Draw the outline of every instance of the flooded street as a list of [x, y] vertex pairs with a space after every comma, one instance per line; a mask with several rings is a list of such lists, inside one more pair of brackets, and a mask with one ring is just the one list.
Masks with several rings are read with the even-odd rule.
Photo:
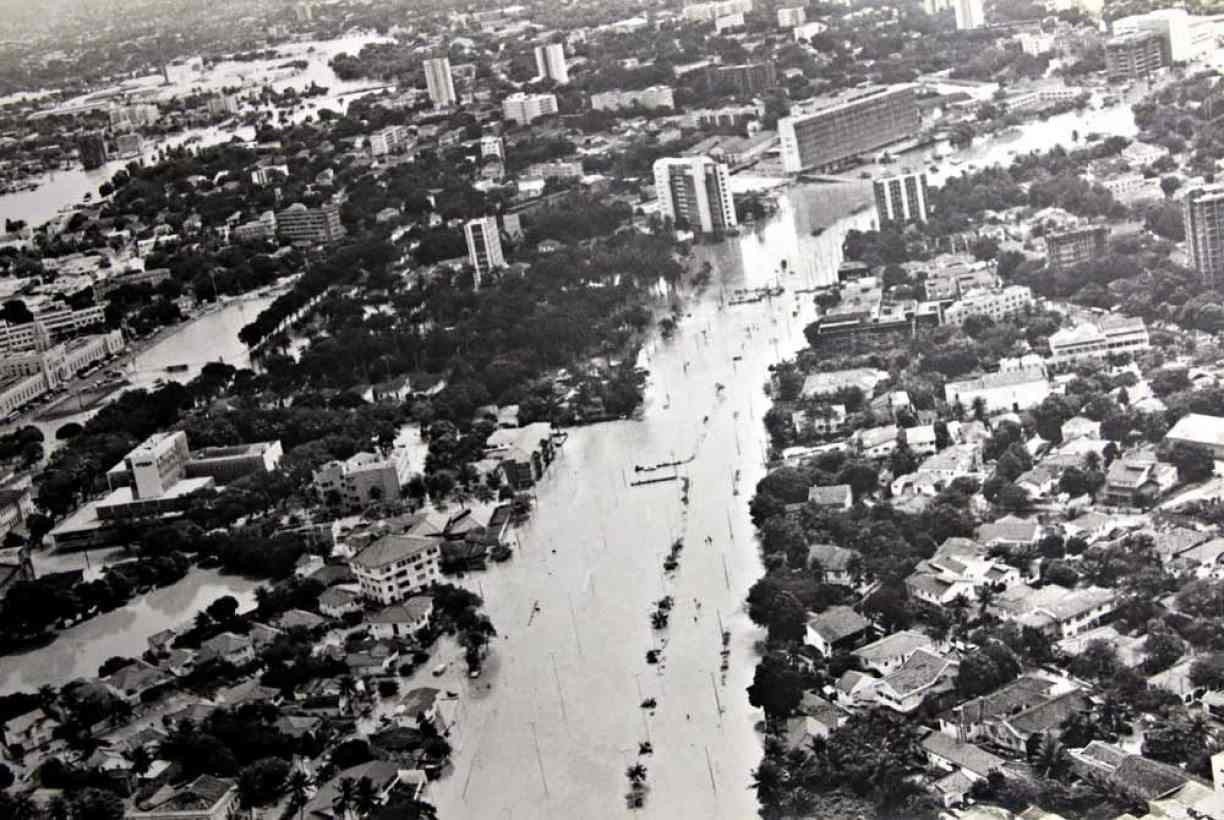
[[[745, 818], [757, 814], [750, 773], [760, 759], [760, 738], [753, 726], [763, 716], [746, 701], [760, 635], [742, 608], [747, 590], [762, 572], [747, 508], [753, 488], [762, 475], [766, 439], [760, 416], [769, 405], [762, 391], [769, 365], [802, 346], [802, 327], [815, 317], [811, 296], [790, 293], [810, 276], [826, 279], [840, 259], [841, 236], [848, 227], [866, 227], [872, 214], [862, 211], [812, 238], [811, 228], [847, 213], [870, 196], [870, 189], [863, 185], [793, 187], [779, 215], [760, 231], [694, 251], [714, 266], [713, 280], [703, 294], [689, 297], [690, 312], [672, 341], [660, 341], [643, 355], [652, 376], [643, 419], [574, 429], [537, 491], [538, 504], [530, 522], [516, 533], [521, 546], [511, 561], [462, 582], [483, 593], [499, 633], [485, 675], [473, 681], [453, 672], [441, 684], [464, 695], [452, 774], [431, 786], [428, 797], [445, 817], [554, 818], [613, 816], [625, 813], [626, 767], [637, 759], [638, 742], [650, 739], [655, 753], [641, 758], [649, 771], [650, 792], [641, 816], [665, 818]], [[686, 506], [682, 480], [628, 488], [636, 465], [690, 458], [679, 474], [690, 479]], [[771, 302], [719, 308], [720, 292], [766, 284], [779, 277], [789, 292]], [[668, 630], [651, 631], [653, 602], [669, 594], [675, 601]], [[667, 575], [661, 565], [674, 539], [685, 539], [678, 571]], [[730, 670], [720, 673], [721, 627], [731, 631]], [[662, 649], [662, 663], [648, 666], [644, 654], [653, 647]], [[783, 258], [798, 272], [777, 276]], [[645, 698], [656, 698], [657, 710], [639, 708]], [[427, 675], [413, 685], [439, 685]]]
[[230, 594], [239, 601], [240, 609], [247, 609], [254, 605], [254, 590], [259, 582], [238, 576], [220, 574], [215, 570], [194, 569], [177, 583], [136, 598], [124, 606], [86, 621], [60, 633], [55, 642], [39, 649], [0, 657], [0, 694], [34, 690], [43, 684], [62, 685], [78, 677], [93, 677], [102, 663], [112, 656], [139, 657], [147, 647], [147, 638], [156, 632], [182, 623], [216, 599]]

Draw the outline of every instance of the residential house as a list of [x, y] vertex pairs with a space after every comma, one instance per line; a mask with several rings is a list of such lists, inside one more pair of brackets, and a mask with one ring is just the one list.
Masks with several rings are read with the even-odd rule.
[[982, 736], [990, 742], [1015, 754], [1025, 754], [1030, 737], [1059, 730], [1066, 719], [1072, 715], [1086, 711], [1092, 707], [1086, 692], [1076, 689], [1053, 697], [1016, 714], [1003, 717], [997, 721], [992, 721], [983, 726]]
[[977, 442], [970, 444], [954, 444], [925, 459], [915, 472], [897, 477], [890, 486], [895, 497], [902, 497], [907, 495], [932, 497], [948, 487], [957, 478], [982, 478], [981, 445]]
[[1050, 699], [1055, 693], [1056, 685], [1051, 681], [1032, 675], [1024, 675], [990, 693], [982, 695], [955, 706], [939, 715], [940, 732], [962, 743], [972, 741], [984, 735], [986, 726], [1003, 720], [1010, 715], [1017, 714]]
[[431, 596], [419, 595], [409, 598], [401, 604], [392, 605], [370, 615], [366, 620], [369, 626], [371, 636], [378, 639], [411, 637], [428, 624], [433, 611], [433, 600]]
[[1003, 517], [992, 523], [981, 524], [978, 531], [978, 541], [988, 548], [996, 547], [1019, 548], [1036, 547], [1044, 533], [1041, 523], [1033, 519], [1026, 519], [1011, 515]]
[[927, 457], [935, 454], [938, 450], [934, 424], [925, 424], [903, 429], [905, 442], [909, 450], [917, 457]]
[[905, 630], [887, 636], [854, 650], [851, 654], [857, 657], [865, 669], [874, 670], [882, 675], [887, 675], [901, 667], [918, 649], [932, 650], [935, 644], [930, 637], [917, 631]]
[[1165, 441], [1171, 444], [1179, 443], [1204, 447], [1212, 453], [1215, 459], [1224, 459], [1224, 417], [1213, 416], [1195, 413], [1189, 413], [1178, 420], [1165, 436]]
[[0, 741], [10, 759], [20, 759], [23, 755], [46, 748], [51, 744], [55, 730], [61, 726], [60, 721], [46, 712], [40, 707], [11, 718], [0, 727]]
[[1167, 563], [1171, 562], [1194, 547], [1209, 540], [1211, 535], [1184, 527], [1174, 527], [1168, 530], [1158, 531], [1141, 531], [1151, 535], [1154, 549], [1161, 559], [1162, 563]]
[[1164, 493], [1177, 484], [1178, 474], [1175, 466], [1158, 460], [1154, 452], [1145, 449], [1127, 452], [1112, 462], [1107, 471], [1102, 500], [1108, 504], [1141, 508], [1150, 507]]
[[339, 619], [349, 613], [362, 611], [362, 604], [359, 594], [348, 589], [340, 587], [330, 587], [319, 595], [319, 609], [322, 614], [333, 619]]
[[966, 556], [956, 557], [937, 554], [930, 559], [920, 562], [905, 582], [912, 595], [937, 606], [945, 606], [961, 595], [971, 602], [976, 598], [978, 588], [988, 585], [992, 587], [1010, 585], [1021, 581], [1019, 572], [1016, 568], [987, 558]]
[[122, 698], [132, 704], [147, 702], [173, 682], [174, 678], [170, 673], [139, 659], [137, 659], [100, 680]]
[[399, 651], [396, 646], [388, 642], [379, 642], [371, 644], [362, 650], [347, 652], [343, 659], [352, 674], [358, 676], [366, 676], [387, 674], [392, 670], [399, 657]]
[[[1177, 766], [1130, 753], [1119, 747], [1094, 740], [1081, 750], [1069, 750], [1072, 770], [1081, 777], [1116, 789], [1141, 800], [1153, 801], [1170, 795], [1191, 784], [1202, 788], [1207, 783]], [[1162, 811], [1150, 811], [1148, 816], [1159, 818], [1215, 817], [1220, 815], [1188, 813], [1166, 813]]]
[[1194, 573], [1197, 577], [1218, 579], [1224, 576], [1224, 567], [1220, 561], [1224, 554], [1224, 537], [1216, 537], [1202, 542], [1178, 554], [1173, 562], [1176, 568], [1183, 568]]
[[202, 643], [197, 654], [197, 665], [214, 660], [220, 660], [236, 666], [242, 666], [253, 661], [255, 656], [251, 640], [247, 636], [243, 636], [230, 632], [224, 632]]
[[876, 700], [880, 705], [903, 714], [913, 713], [929, 697], [947, 692], [954, 688], [959, 662], [926, 649], [919, 648], [898, 669], [887, 675], [875, 686], [873, 693]]
[[204, 774], [187, 784], [178, 786], [164, 785], [149, 798], [138, 802], [125, 813], [125, 820], [227, 820], [237, 813], [238, 789], [234, 782]]
[[1056, 639], [1072, 637], [1099, 625], [1103, 619], [1114, 612], [1117, 606], [1117, 595], [1115, 590], [1101, 587], [1089, 587], [1070, 589], [1054, 584], [1048, 584], [1033, 592], [1023, 601], [1028, 612], [1014, 620], [1022, 626], [1030, 626]]
[[820, 436], [829, 436], [843, 432], [847, 425], [847, 412], [844, 404], [824, 404], [808, 411], [799, 411], [792, 413], [792, 422], [797, 433], [802, 434], [810, 433]]
[[1186, 657], [1167, 669], [1148, 677], [1147, 682], [1148, 689], [1162, 689], [1175, 695], [1185, 704], [1189, 705], [1199, 700], [1207, 691], [1206, 687], [1195, 686], [1191, 679], [1191, 670], [1196, 657]]
[[813, 373], [806, 376], [800, 393], [804, 398], [831, 395], [848, 388], [858, 388], [866, 397], [870, 398], [877, 384], [888, 378], [888, 372], [870, 368], [857, 368], [844, 370]]
[[1001, 770], [1006, 761], [970, 742], [964, 742], [940, 731], [931, 731], [920, 743], [930, 765], [949, 772], [960, 771], [973, 782], [985, 780], [991, 772]]
[[824, 509], [840, 509], [849, 510], [853, 504], [853, 495], [850, 486], [845, 484], [828, 486], [814, 486], [809, 489], [808, 502]]
[[552, 426], [545, 422], [538, 422], [519, 428], [500, 428], [494, 431], [486, 441], [485, 457], [500, 459], [502, 471], [511, 487], [517, 490], [528, 489], [540, 479], [555, 456]]
[[837, 704], [843, 707], [850, 708], [870, 705], [873, 700], [872, 692], [879, 679], [856, 670], [847, 670], [838, 680], [834, 687]]
[[1014, 484], [1027, 492], [1030, 498], [1036, 499], [1052, 495], [1057, 487], [1061, 471], [1056, 467], [1042, 463], [1023, 473], [1015, 479]]
[[858, 551], [829, 544], [809, 544], [807, 565], [809, 569], [819, 567], [825, 583], [844, 586], [853, 586], [856, 575], [855, 567], [860, 566], [862, 556]]
[[898, 448], [898, 442], [899, 428], [895, 425], [886, 425], [888, 426], [861, 429], [854, 434], [861, 453], [866, 458], [871, 459], [886, 458]]
[[1076, 416], [1061, 424], [1061, 433], [1064, 443], [1076, 438], [1098, 438], [1100, 434], [1100, 423], [1083, 416]]
[[850, 607], [840, 605], [831, 607], [820, 613], [810, 615], [807, 622], [805, 636], [805, 644], [818, 650], [826, 657], [833, 655], [836, 650], [849, 646], [867, 634], [871, 627], [871, 622]]
[[1075, 657], [1081, 654], [1095, 641], [1103, 641], [1113, 648], [1120, 663], [1131, 668], [1138, 666], [1146, 656], [1144, 645], [1147, 639], [1143, 636], [1128, 636], [1121, 633], [1112, 625], [1107, 624], [1080, 633], [1074, 636], [1060, 640], [1057, 645], [1060, 650], [1070, 657]]
[[806, 693], [805, 700], [810, 697], [819, 701], [824, 706], [815, 708], [810, 713], [802, 710], [800, 714], [788, 719], [786, 726], [787, 745], [791, 748], [810, 749], [813, 741], [818, 738], [823, 739], [844, 722], [841, 711], [834, 705]]
[[347, 820], [347, 815], [337, 808], [337, 799], [340, 793], [340, 783], [346, 780], [357, 782], [367, 778], [371, 781], [378, 802], [383, 803], [407, 772], [394, 763], [380, 760], [374, 760], [339, 771], [336, 776], [319, 787], [318, 791], [302, 810], [302, 817], [314, 820]]

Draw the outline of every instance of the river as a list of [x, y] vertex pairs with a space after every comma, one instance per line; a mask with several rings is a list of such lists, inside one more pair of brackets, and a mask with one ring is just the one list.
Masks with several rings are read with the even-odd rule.
[[[357, 53], [364, 45], [386, 40], [374, 34], [354, 34], [339, 39], [288, 44], [278, 47], [279, 58], [245, 63], [223, 62], [212, 67], [206, 77], [179, 70], [175, 72], [175, 84], [160, 87], [160, 75], [137, 79], [122, 86], [130, 91], [147, 92], [154, 99], [185, 96], [195, 90], [218, 90], [225, 86], [237, 86], [248, 80], [275, 73], [275, 66], [293, 59], [307, 60], [308, 64], [301, 72], [267, 82], [280, 93], [291, 86], [301, 91], [313, 83], [328, 88], [328, 95], [309, 99], [316, 107], [296, 110], [290, 120], [299, 121], [323, 106], [342, 113], [361, 90], [378, 87], [383, 84], [367, 80], [347, 82], [339, 79], [327, 64], [333, 56], [342, 52]], [[97, 196], [98, 187], [133, 160], [123, 159], [109, 162], [99, 168], [87, 171], [78, 165], [70, 169], [54, 171], [41, 178], [42, 183], [37, 189], [0, 196], [0, 218], [25, 220], [30, 225], [38, 226], [53, 218], [60, 209], [79, 202], [87, 195]], [[228, 141], [236, 137], [245, 141], [255, 138], [252, 126], [228, 131], [213, 127], [186, 130], [159, 141], [146, 143], [141, 159], [150, 162], [159, 147], [173, 148], [192, 139], [206, 146]], [[104, 92], [99, 91], [63, 103], [68, 109]]]
[[[651, 376], [642, 419], [575, 428], [536, 492], [538, 503], [530, 521], [516, 533], [520, 546], [510, 562], [462, 581], [482, 594], [499, 633], [484, 675], [473, 681], [461, 676], [459, 654], [440, 686], [465, 693], [452, 774], [431, 786], [428, 798], [444, 817], [554, 818], [615, 816], [625, 812], [625, 768], [637, 758], [638, 742], [651, 739], [655, 753], [644, 758], [651, 788], [642, 816], [665, 818], [743, 818], [757, 815], [749, 778], [761, 755], [761, 738], [753, 726], [762, 715], [746, 701], [761, 633], [748, 620], [742, 605], [749, 586], [763, 573], [747, 508], [754, 486], [764, 473], [765, 433], [760, 419], [769, 402], [761, 390], [769, 366], [803, 346], [802, 327], [815, 317], [811, 296], [790, 294], [757, 304], [720, 308], [720, 293], [782, 280], [789, 290], [834, 276], [845, 229], [868, 226], [870, 211], [839, 219], [871, 196], [866, 184], [791, 187], [779, 212], [756, 232], [695, 250], [696, 264], [709, 260], [714, 279], [702, 294], [685, 294], [689, 311], [674, 339], [656, 343], [642, 354]], [[680, 473], [691, 481], [685, 505], [681, 480], [630, 488], [634, 466], [693, 456]], [[655, 633], [649, 622], [653, 603], [666, 594], [676, 601], [668, 630]], [[684, 538], [679, 570], [669, 577], [661, 566], [672, 540]], [[720, 672], [720, 623], [731, 632], [729, 670]], [[648, 666], [644, 653], [662, 647], [663, 663]], [[440, 685], [426, 673], [410, 685]], [[643, 698], [657, 698], [657, 710], [640, 709]], [[820, 237], [811, 237], [811, 227], [832, 224]], [[794, 273], [778, 274], [783, 259]]]

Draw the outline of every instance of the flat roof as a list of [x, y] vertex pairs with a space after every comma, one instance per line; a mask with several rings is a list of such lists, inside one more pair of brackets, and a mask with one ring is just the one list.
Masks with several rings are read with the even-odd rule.
[[137, 502], [160, 500], [182, 497], [213, 485], [216, 480], [210, 476], [187, 478], [178, 481], [158, 496], [147, 498], [134, 498], [133, 493], [133, 488], [129, 486], [116, 488], [103, 499], [97, 502], [97, 507], [102, 508]]

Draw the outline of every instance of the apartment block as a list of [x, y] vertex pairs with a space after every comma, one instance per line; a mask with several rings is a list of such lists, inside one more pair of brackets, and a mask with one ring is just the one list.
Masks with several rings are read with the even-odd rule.
[[1111, 354], [1134, 353], [1150, 349], [1149, 334], [1142, 318], [1110, 317], [1095, 323], [1083, 323], [1071, 328], [1060, 329], [1049, 337], [1050, 357], [1052, 362], [1064, 362], [1087, 358], [1097, 358]]
[[407, 127], [402, 125], [391, 125], [378, 130], [369, 137], [370, 154], [375, 157], [401, 152], [413, 144], [414, 140], [411, 133]]
[[930, 211], [930, 200], [926, 172], [904, 173], [875, 180], [873, 186], [877, 214], [880, 225], [892, 223], [899, 224], [928, 221]]
[[521, 91], [510, 95], [503, 100], [503, 117], [524, 126], [542, 117], [556, 114], [558, 110], [556, 96], [550, 93], [527, 94]]
[[727, 166], [706, 156], [676, 158], [662, 158], [656, 161], [653, 168], [660, 215], [676, 224], [703, 233], [721, 232], [738, 225], [729, 183]]
[[569, 80], [568, 69], [564, 52], [564, 47], [560, 42], [535, 46], [534, 52], [537, 69], [537, 73], [540, 78], [552, 80], [559, 85], [565, 85]]
[[979, 28], [985, 24], [985, 17], [983, 0], [952, 0], [951, 4], [954, 11], [957, 30], [963, 30]]
[[850, 160], [916, 134], [921, 123], [913, 86], [906, 84], [853, 90], [847, 93], [810, 102], [800, 111], [778, 121], [784, 171], [797, 174], [805, 170], [835, 168]]
[[758, 62], [730, 65], [720, 65], [710, 66], [706, 71], [705, 77], [708, 89], [718, 89], [723, 88], [732, 89], [738, 96], [749, 97], [760, 93], [767, 89], [777, 85], [777, 73], [775, 64], [770, 60]]
[[334, 203], [329, 203], [317, 208], [309, 208], [301, 203], [296, 203], [275, 214], [277, 233], [283, 238], [292, 242], [301, 241], [313, 243], [329, 243], [345, 236], [346, 231], [340, 220], [339, 206]]
[[716, 0], [712, 2], [704, 2], [691, 4], [684, 7], [683, 12], [685, 19], [691, 22], [712, 22], [718, 18], [738, 13], [748, 13], [752, 11], [753, 5], [752, 0]]
[[456, 93], [449, 58], [445, 57], [426, 59], [423, 64], [424, 71], [429, 97], [436, 107], [447, 107], [455, 105], [458, 99]]
[[493, 215], [467, 221], [464, 230], [468, 251], [469, 261], [475, 271], [475, 287], [478, 289], [484, 276], [494, 269], [504, 267], [505, 263], [497, 220]]
[[802, 25], [806, 22], [806, 10], [804, 6], [797, 6], [793, 7], [781, 7], [777, 9], [777, 20], [779, 28], [792, 28]]
[[398, 603], [427, 588], [440, 578], [441, 539], [415, 535], [386, 535], [373, 542], [352, 558], [351, 565], [364, 598], [386, 605]]
[[944, 314], [945, 323], [960, 325], [970, 316], [983, 316], [995, 321], [1020, 313], [1033, 303], [1031, 289], [1025, 286], [1012, 285], [998, 290], [977, 290], [969, 292], [964, 297], [947, 308]]
[[613, 90], [592, 94], [590, 100], [593, 110], [615, 111], [627, 108], [638, 107], [646, 109], [674, 108], [674, 93], [671, 87], [663, 85], [657, 85], [637, 90]]
[[1148, 30], [1142, 30], [1116, 36], [1108, 40], [1105, 45], [1106, 75], [1110, 80], [1131, 79], [1146, 76], [1168, 64], [1167, 47], [1164, 37], [1156, 31]]
[[1184, 224], [1187, 248], [1192, 266], [1196, 269], [1207, 285], [1212, 286], [1219, 280], [1224, 280], [1224, 182], [1194, 187], [1186, 191], [1182, 198]]
[[1048, 266], [1054, 270], [1061, 271], [1106, 254], [1109, 229], [1106, 225], [1095, 225], [1049, 234], [1045, 238]]

